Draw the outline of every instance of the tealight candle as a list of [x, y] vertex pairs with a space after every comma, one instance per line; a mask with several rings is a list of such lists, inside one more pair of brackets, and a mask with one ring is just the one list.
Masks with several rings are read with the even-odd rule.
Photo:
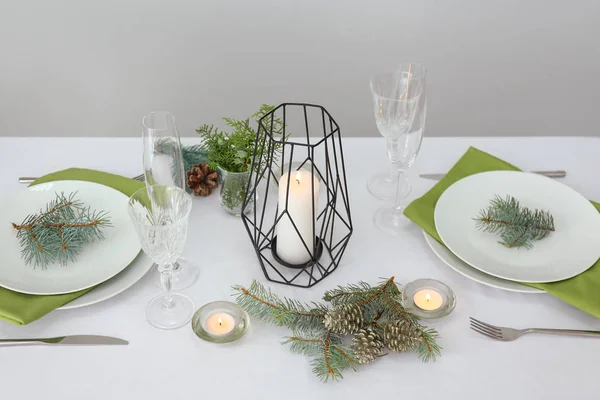
[[413, 300], [416, 306], [426, 311], [431, 311], [439, 309], [443, 305], [444, 301], [442, 295], [438, 292], [432, 289], [421, 289], [413, 294]]
[[453, 291], [446, 285], [441, 282], [430, 279], [421, 279], [407, 283], [402, 290], [401, 302], [406, 311], [417, 316], [424, 318], [438, 318], [447, 315], [452, 312], [456, 304], [456, 297]]
[[219, 301], [206, 304], [197, 310], [192, 319], [192, 328], [195, 334], [200, 338], [209, 342], [216, 343], [228, 343], [233, 342], [243, 337], [248, 330], [250, 321], [248, 314], [234, 303], [222, 301]]
[[211, 334], [220, 336], [225, 335], [231, 332], [235, 327], [235, 319], [228, 313], [221, 312], [210, 315], [206, 320], [205, 324], [207, 332]]

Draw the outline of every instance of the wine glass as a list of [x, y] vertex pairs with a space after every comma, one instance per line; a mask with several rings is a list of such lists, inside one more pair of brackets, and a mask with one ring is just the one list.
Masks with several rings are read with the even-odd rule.
[[190, 298], [182, 294], [172, 292], [172, 281], [173, 265], [177, 260], [183, 250], [186, 240], [189, 216], [192, 206], [192, 198], [185, 190], [171, 186], [153, 185], [136, 191], [130, 198], [128, 204], [129, 215], [134, 225], [143, 250], [157, 265], [164, 293], [152, 299], [146, 307], [146, 315], [148, 320], [153, 326], [164, 329], [172, 329], [180, 327], [190, 321], [194, 312], [194, 303]]
[[[147, 114], [142, 120], [143, 128], [143, 162], [146, 185], [163, 185], [177, 187], [186, 190], [186, 181], [182, 149], [174, 117], [171, 113], [164, 111], [158, 111]], [[199, 268], [196, 264], [185, 258], [179, 258], [173, 267], [173, 274], [172, 285], [174, 290], [182, 290], [194, 284], [198, 278]], [[159, 269], [154, 269], [156, 275]]]
[[370, 82], [374, 103], [375, 118], [378, 129], [386, 139], [389, 158], [393, 167], [397, 172], [395, 202], [393, 206], [380, 208], [375, 214], [374, 219], [375, 225], [380, 229], [395, 236], [399, 235], [403, 232], [404, 218], [402, 214], [404, 206], [403, 201], [410, 191], [410, 186], [405, 173], [414, 163], [422, 142], [426, 119], [426, 70], [423, 65], [416, 63], [403, 63], [398, 70], [392, 73], [383, 73], [375, 75]]

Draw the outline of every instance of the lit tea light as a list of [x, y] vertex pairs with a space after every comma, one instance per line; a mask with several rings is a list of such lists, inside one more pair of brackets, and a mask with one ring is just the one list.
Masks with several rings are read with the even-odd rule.
[[192, 328], [195, 334], [200, 338], [206, 341], [214, 343], [228, 343], [236, 341], [243, 337], [248, 330], [250, 321], [248, 314], [234, 303], [222, 301], [208, 303], [197, 310], [192, 319]]
[[431, 311], [439, 309], [443, 305], [444, 301], [442, 295], [438, 292], [432, 289], [423, 289], [416, 292], [413, 296], [413, 300], [416, 306], [426, 311]]
[[436, 280], [428, 279], [420, 279], [415, 281], [407, 283], [402, 290], [402, 304], [406, 311], [423, 318], [438, 318], [447, 315], [452, 312], [456, 304], [456, 297], [453, 291], [445, 284]]
[[212, 334], [221, 336], [230, 333], [234, 329], [236, 324], [234, 318], [230, 314], [221, 312], [209, 316], [206, 320], [206, 331]]

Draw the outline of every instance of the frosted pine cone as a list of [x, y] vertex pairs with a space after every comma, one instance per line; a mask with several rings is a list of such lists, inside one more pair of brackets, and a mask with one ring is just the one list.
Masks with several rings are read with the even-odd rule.
[[401, 352], [414, 349], [419, 346], [419, 345], [422, 340], [421, 334], [417, 327], [409, 322], [400, 319], [399, 321], [395, 321], [384, 326], [384, 330], [383, 337], [385, 345], [392, 351]]
[[359, 331], [363, 324], [362, 308], [358, 305], [354, 304], [343, 304], [336, 306], [325, 315], [324, 321], [325, 327], [335, 333], [344, 335], [347, 334], [351, 334]]
[[384, 344], [382, 336], [376, 330], [371, 327], [367, 327], [359, 330], [353, 338], [354, 352], [360, 364], [364, 364], [372, 362], [378, 357], [382, 355], [384, 348]]

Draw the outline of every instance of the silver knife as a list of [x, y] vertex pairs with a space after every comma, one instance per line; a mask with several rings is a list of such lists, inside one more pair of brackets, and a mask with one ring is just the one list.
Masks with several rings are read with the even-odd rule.
[[69, 336], [49, 338], [16, 339], [6, 339], [0, 340], [0, 347], [7, 346], [34, 345], [111, 345], [129, 345], [128, 341], [121, 339], [112, 337], [93, 335], [72, 335], [74, 336]]
[[[548, 177], [553, 178], [562, 178], [566, 176], [566, 171], [562, 170], [558, 170], [554, 171], [532, 171], [532, 173], [534, 173]], [[427, 179], [437, 180], [441, 180], [446, 174], [442, 173], [435, 173], [431, 174], [420, 174], [419, 177]]]

